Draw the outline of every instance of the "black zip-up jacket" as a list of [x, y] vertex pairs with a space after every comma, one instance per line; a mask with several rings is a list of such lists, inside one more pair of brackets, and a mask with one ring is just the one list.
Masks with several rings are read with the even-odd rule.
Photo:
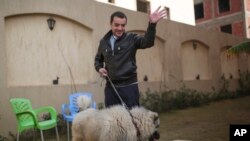
[[[147, 30], [144, 36], [133, 33], [126, 32], [118, 39], [116, 41], [114, 45], [114, 50], [112, 50], [110, 42], [110, 38], [112, 34], [112, 33], [111, 29], [100, 41], [97, 53], [95, 57], [95, 68], [98, 73], [99, 69], [105, 67], [112, 82], [117, 86], [122, 86], [137, 82], [137, 73], [136, 68], [137, 70], [136, 59], [136, 53], [137, 49], [143, 49], [151, 47], [154, 45], [155, 36], [156, 32], [156, 24], [153, 24], [149, 23]], [[109, 84], [108, 80], [106, 84]]]

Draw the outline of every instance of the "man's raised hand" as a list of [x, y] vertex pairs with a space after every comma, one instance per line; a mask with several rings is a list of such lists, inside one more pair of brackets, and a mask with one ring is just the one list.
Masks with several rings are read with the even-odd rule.
[[164, 8], [161, 10], [160, 11], [161, 7], [160, 5], [152, 14], [150, 10], [149, 10], [148, 14], [149, 12], [149, 22], [152, 23], [156, 23], [162, 19], [162, 18], [167, 17], [167, 10]]

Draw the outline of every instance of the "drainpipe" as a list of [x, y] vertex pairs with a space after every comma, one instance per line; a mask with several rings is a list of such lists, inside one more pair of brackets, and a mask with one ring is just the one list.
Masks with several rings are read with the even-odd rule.
[[249, 38], [250, 37], [249, 34], [249, 30], [248, 25], [249, 27], [248, 19], [248, 15], [249, 15], [247, 11], [247, 0], [241, 0], [242, 7], [242, 11], [243, 15], [242, 13], [243, 16], [245, 33], [246, 38]]

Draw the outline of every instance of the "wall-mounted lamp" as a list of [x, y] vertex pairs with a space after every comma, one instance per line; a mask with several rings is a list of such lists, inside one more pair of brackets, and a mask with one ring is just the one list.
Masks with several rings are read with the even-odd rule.
[[196, 80], [200, 80], [200, 76], [199, 73], [196, 77]]
[[52, 17], [51, 17], [47, 19], [48, 26], [50, 30], [53, 30], [56, 22]]
[[233, 79], [233, 74], [230, 73], [229, 78], [232, 79]]
[[57, 75], [57, 78], [52, 81], [53, 85], [58, 85], [59, 83], [59, 77]]
[[148, 80], [148, 78], [146, 74], [143, 79], [146, 83]]
[[193, 49], [196, 50], [197, 46], [196, 42], [194, 40], [192, 44], [193, 45]]

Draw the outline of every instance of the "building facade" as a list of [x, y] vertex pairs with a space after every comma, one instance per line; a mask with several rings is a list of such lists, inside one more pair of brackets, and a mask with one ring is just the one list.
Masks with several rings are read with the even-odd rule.
[[169, 18], [170, 20], [186, 24], [192, 25], [194, 26], [195, 25], [194, 12], [193, 4], [193, 0], [95, 0], [97, 1], [113, 5], [131, 10], [136, 11], [144, 12], [147, 13], [147, 9], [151, 9], [151, 11], [155, 10], [159, 6], [165, 7], [168, 9], [169, 13]]
[[196, 26], [199, 27], [223, 32], [231, 34], [242, 37], [250, 38], [249, 30], [250, 20], [250, 0], [194, 0], [195, 18]]

